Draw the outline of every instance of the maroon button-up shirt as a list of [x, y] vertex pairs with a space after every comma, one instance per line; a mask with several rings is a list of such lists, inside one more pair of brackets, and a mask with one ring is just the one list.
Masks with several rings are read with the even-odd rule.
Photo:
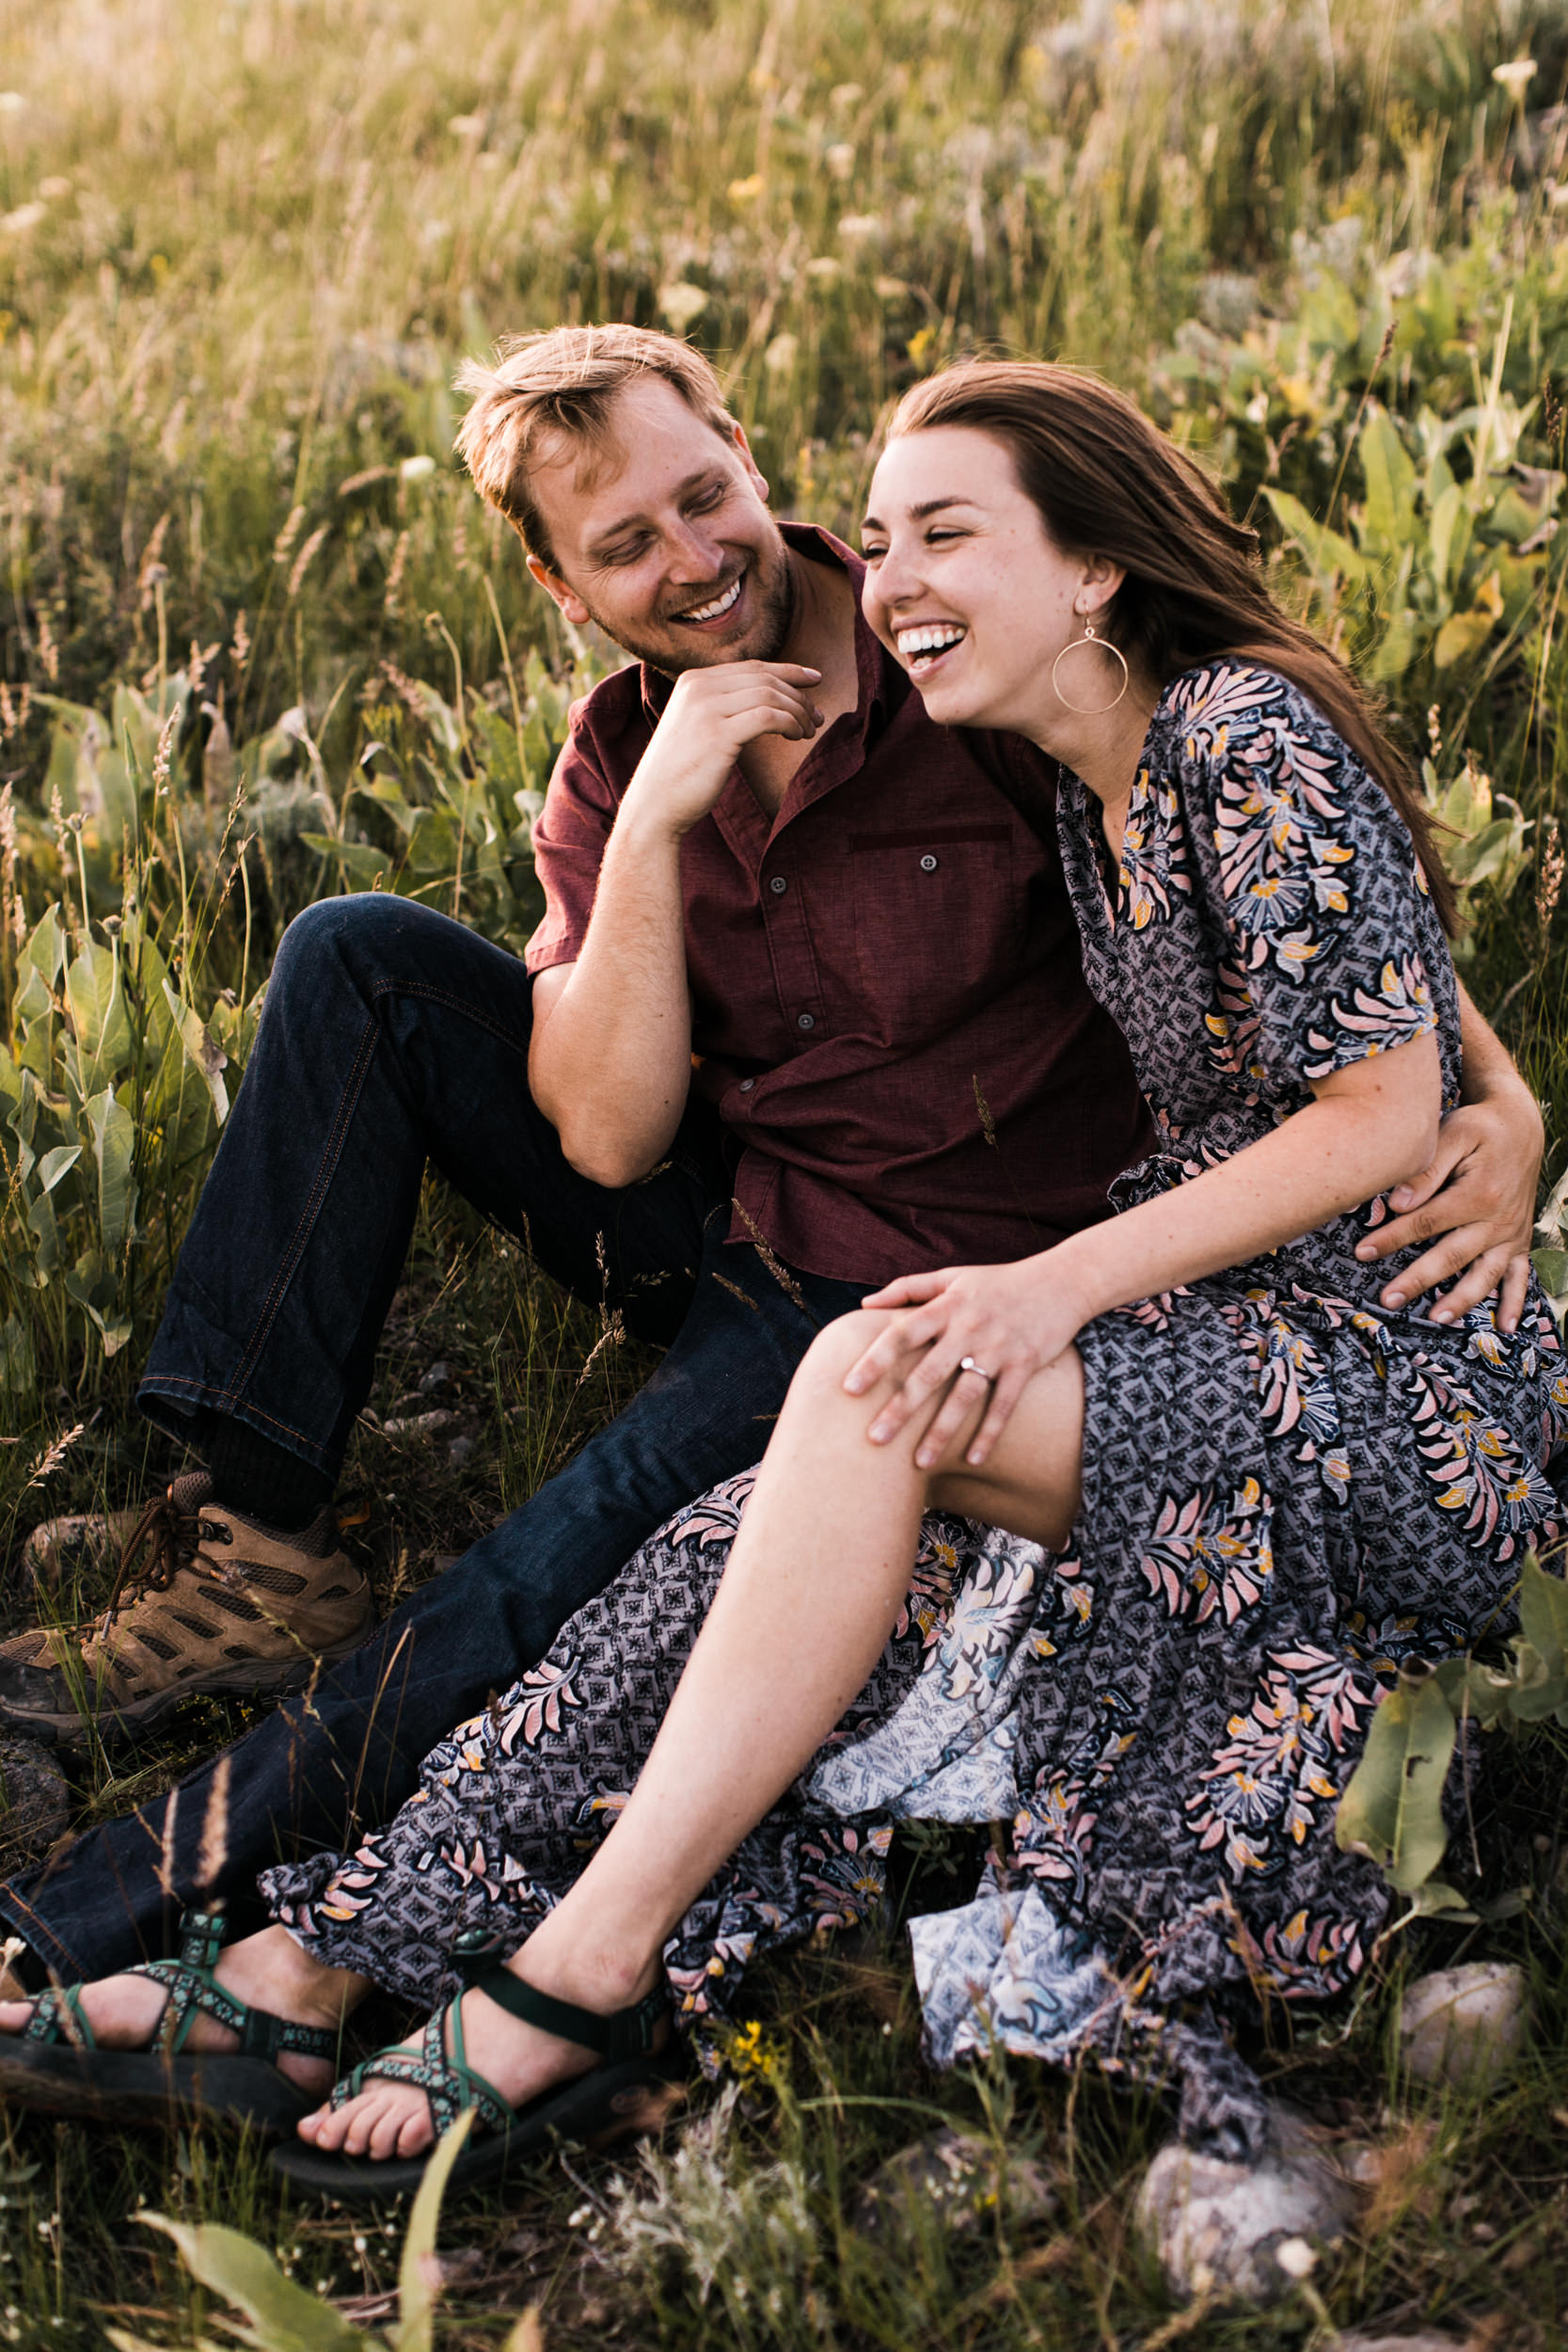
[[[845, 564], [856, 590], [859, 701], [812, 745], [774, 818], [764, 812], [738, 769], [681, 847], [687, 966], [693, 1005], [694, 1089], [712, 1102], [738, 1145], [732, 1241], [755, 1229], [784, 1262], [821, 1275], [872, 1283], [939, 1265], [1019, 1259], [1106, 1215], [1109, 1182], [1148, 1146], [1147, 1119], [1120, 1034], [1088, 994], [1054, 844], [1034, 832], [1001, 787], [1010, 784], [1027, 806], [1050, 810], [1054, 771], [1021, 739], [940, 728], [857, 610], [864, 565], [828, 533], [785, 525], [790, 547], [813, 560]], [[671, 691], [669, 679], [636, 664], [602, 682], [577, 708], [533, 836], [547, 911], [526, 951], [532, 971], [576, 961], [588, 929], [601, 859], [622, 799]]]

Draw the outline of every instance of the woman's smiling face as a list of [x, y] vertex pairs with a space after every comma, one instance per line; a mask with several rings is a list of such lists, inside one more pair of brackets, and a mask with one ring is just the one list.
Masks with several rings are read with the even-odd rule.
[[875, 472], [862, 539], [867, 568], [862, 603], [868, 624], [911, 674], [932, 718], [942, 723], [1013, 729], [1035, 737], [1060, 713], [1051, 683], [1052, 663], [1114, 594], [1121, 575], [1096, 558], [1066, 556], [1050, 539], [1038, 511], [1020, 485], [1008, 448], [991, 435], [971, 427], [939, 426], [906, 434], [891, 441]]

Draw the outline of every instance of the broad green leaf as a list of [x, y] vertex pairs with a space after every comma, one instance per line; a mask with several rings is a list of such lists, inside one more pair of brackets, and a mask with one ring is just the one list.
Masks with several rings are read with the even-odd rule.
[[350, 882], [362, 889], [372, 889], [379, 881], [383, 887], [388, 887], [399, 867], [399, 859], [370, 845], [341, 841], [331, 835], [311, 832], [298, 835], [303, 845], [325, 856], [340, 860]]
[[1363, 552], [1402, 554], [1410, 544], [1415, 523], [1416, 470], [1386, 411], [1374, 407], [1369, 411], [1358, 442], [1367, 492], [1361, 544]]
[[48, 990], [53, 990], [64, 964], [66, 942], [57, 906], [51, 904], [35, 926], [18, 953], [17, 967], [19, 975], [24, 972], [37, 973]]
[[1559, 1300], [1568, 1294], [1568, 1249], [1558, 1248], [1538, 1248], [1531, 1253], [1531, 1263], [1550, 1300]]
[[440, 2207], [449, 2174], [472, 2127], [475, 2110], [469, 2107], [461, 2114], [443, 2135], [423, 2173], [409, 2218], [400, 2266], [400, 2318], [392, 2338], [393, 2352], [431, 2352], [439, 2276], [434, 2259]]
[[1568, 1677], [1564, 1673], [1560, 1654], [1557, 1661], [1543, 1654], [1526, 1635], [1513, 1642], [1513, 1687], [1510, 1695], [1509, 1711], [1516, 1722], [1527, 1723], [1543, 1721], [1554, 1714], [1568, 1697]]
[[46, 1194], [52, 1191], [82, 1156], [82, 1146], [58, 1146], [44, 1154], [38, 1164], [38, 1172], [42, 1190]]
[[256, 2331], [255, 2343], [266, 2352], [370, 2352], [375, 2340], [352, 2326], [327, 2303], [284, 2276], [270, 2254], [250, 2237], [219, 2224], [208, 2223], [192, 2228], [160, 2215], [143, 2214], [136, 2217], [171, 2238], [191, 2274], [246, 2317]]
[[1428, 534], [1429, 566], [1433, 582], [1443, 593], [1451, 594], [1462, 573], [1470, 540], [1472, 524], [1469, 511], [1460, 486], [1451, 483], [1437, 496], [1432, 508]]
[[66, 974], [66, 994], [77, 1043], [83, 1061], [84, 1093], [119, 1075], [129, 1063], [134, 1048], [117, 956], [108, 948], [93, 943], [72, 961]]
[[227, 1059], [192, 1006], [181, 1001], [166, 977], [163, 982], [163, 994], [188, 1057], [201, 1075], [211, 1094], [214, 1111], [219, 1125], [226, 1119], [229, 1106], [227, 1091], [222, 1074]]
[[28, 1394], [35, 1389], [37, 1377], [36, 1362], [30, 1331], [21, 1317], [13, 1312], [0, 1327], [0, 1389], [13, 1394]]
[[135, 1216], [135, 1191], [133, 1171], [136, 1130], [130, 1113], [111, 1091], [106, 1089], [91, 1098], [84, 1107], [91, 1136], [98, 1175], [100, 1245], [106, 1258], [116, 1260], [129, 1239]]
[[1456, 1736], [1455, 1719], [1437, 1676], [1404, 1674], [1373, 1715], [1362, 1757], [1338, 1806], [1335, 1839], [1340, 1850], [1363, 1853], [1378, 1863], [1395, 1890], [1409, 1894], [1433, 1874], [1448, 1844], [1441, 1810], [1441, 1796]]
[[32, 1202], [27, 1212], [27, 1224], [35, 1238], [35, 1258], [39, 1277], [47, 1277], [57, 1270], [64, 1257], [54, 1204], [47, 1197], [40, 1196]]
[[1568, 1671], [1568, 1581], [1546, 1573], [1532, 1550], [1527, 1557], [1521, 1575], [1519, 1608], [1522, 1632], [1553, 1672]]
[[1433, 648], [1433, 660], [1438, 670], [1449, 668], [1480, 653], [1491, 636], [1495, 624], [1494, 618], [1487, 611], [1473, 611], [1453, 615], [1439, 630]]
[[1477, 1916], [1458, 1891], [1444, 1882], [1430, 1878], [1411, 1892], [1410, 1917], [1447, 1915], [1462, 1921], [1474, 1921]]
[[1393, 614], [1367, 666], [1370, 675], [1378, 681], [1386, 683], [1403, 675], [1417, 657], [1418, 640], [1416, 616], [1407, 609]]
[[1300, 501], [1289, 493], [1269, 487], [1264, 494], [1282, 528], [1301, 548], [1320, 586], [1339, 579], [1351, 583], [1365, 580], [1369, 568], [1367, 562], [1349, 540], [1314, 520]]
[[1450, 846], [1444, 860], [1455, 881], [1466, 886], [1505, 876], [1510, 866], [1524, 855], [1523, 829], [1516, 818], [1498, 818], [1470, 838]]

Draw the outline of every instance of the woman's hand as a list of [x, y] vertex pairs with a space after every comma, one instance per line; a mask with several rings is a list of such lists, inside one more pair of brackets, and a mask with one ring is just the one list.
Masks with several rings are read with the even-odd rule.
[[900, 1385], [880, 1409], [868, 1433], [873, 1442], [886, 1444], [949, 1383], [950, 1392], [921, 1440], [914, 1458], [919, 1469], [932, 1469], [973, 1415], [990, 1385], [991, 1399], [965, 1456], [972, 1467], [985, 1463], [1032, 1375], [1060, 1356], [1095, 1311], [1076, 1295], [1058, 1250], [1017, 1263], [948, 1269], [901, 1278], [863, 1300], [865, 1307], [904, 1309], [852, 1367], [843, 1384], [849, 1394], [863, 1394], [888, 1378]]
[[1396, 1216], [1357, 1245], [1356, 1255], [1370, 1262], [1421, 1242], [1434, 1245], [1383, 1289], [1382, 1303], [1402, 1309], [1437, 1284], [1459, 1278], [1432, 1312], [1433, 1321], [1451, 1322], [1500, 1288], [1498, 1321], [1505, 1332], [1516, 1329], [1525, 1300], [1543, 1130], [1539, 1110], [1521, 1084], [1506, 1098], [1461, 1105], [1442, 1123], [1436, 1153], [1422, 1172], [1387, 1195]]

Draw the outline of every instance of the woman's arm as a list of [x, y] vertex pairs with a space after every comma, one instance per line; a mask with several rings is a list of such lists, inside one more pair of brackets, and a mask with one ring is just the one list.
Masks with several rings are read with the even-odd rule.
[[1434, 1286], [1458, 1277], [1443, 1303], [1454, 1314], [1463, 1313], [1500, 1287], [1498, 1323], [1507, 1332], [1516, 1328], [1525, 1299], [1544, 1136], [1541, 1110], [1505, 1049], [1461, 985], [1459, 990], [1464, 1059], [1462, 1105], [1444, 1121], [1434, 1154], [1418, 1174], [1388, 1196], [1394, 1216], [1358, 1245], [1357, 1256], [1371, 1262], [1429, 1241], [1434, 1246], [1401, 1272], [1380, 1294], [1384, 1304], [1397, 1311]]
[[[887, 1375], [903, 1381], [870, 1430], [873, 1440], [883, 1443], [971, 1359], [994, 1384], [990, 1408], [968, 1454], [973, 1465], [984, 1462], [1030, 1377], [1062, 1352], [1086, 1322], [1116, 1307], [1200, 1279], [1296, 1239], [1377, 1195], [1433, 1156], [1442, 1097], [1436, 1034], [1431, 1031], [1393, 1050], [1369, 1057], [1313, 1084], [1314, 1101], [1275, 1131], [1202, 1175], [1019, 1264], [954, 1269], [902, 1279], [867, 1299], [866, 1305], [908, 1307], [852, 1368], [845, 1385], [861, 1393]], [[975, 1406], [975, 1392], [959, 1382], [932, 1424], [916, 1460], [929, 1468]]]

